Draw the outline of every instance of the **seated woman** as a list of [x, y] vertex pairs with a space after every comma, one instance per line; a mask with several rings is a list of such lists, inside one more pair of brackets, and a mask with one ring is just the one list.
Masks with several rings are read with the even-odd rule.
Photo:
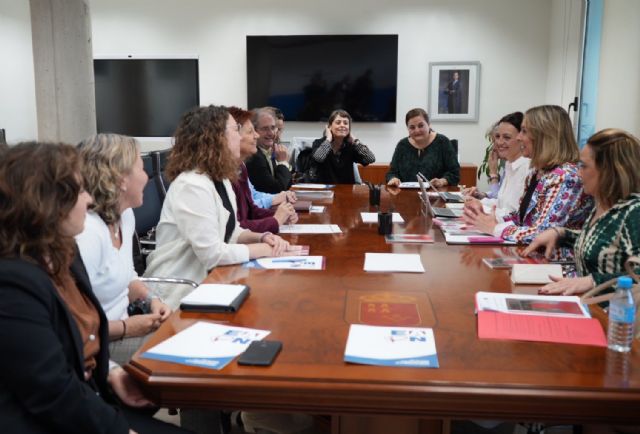
[[[86, 190], [93, 198], [83, 232], [75, 237], [95, 294], [106, 314], [109, 324], [110, 349], [111, 359], [120, 364], [126, 363], [151, 332], [156, 330], [172, 311], [140, 281], [134, 269], [132, 244], [135, 227], [135, 219], [132, 209], [142, 205], [144, 188], [148, 178], [144, 170], [138, 143], [134, 138], [112, 134], [99, 134], [82, 141], [78, 146], [83, 162], [83, 174]], [[127, 309], [130, 303], [138, 299], [147, 301], [150, 310], [148, 314], [129, 316]]]
[[273, 233], [278, 233], [280, 224], [294, 224], [299, 219], [292, 204], [286, 201], [281, 203], [275, 211], [271, 209], [264, 209], [256, 206], [252, 198], [246, 166], [242, 160], [246, 160], [257, 152], [257, 134], [251, 121], [252, 113], [236, 107], [230, 107], [229, 112], [240, 126], [241, 141], [240, 146], [240, 152], [241, 158], [238, 178], [233, 184], [233, 188], [236, 195], [237, 207], [237, 218], [241, 227], [257, 232], [269, 231]]
[[530, 158], [533, 171], [525, 180], [526, 187], [519, 204], [519, 209], [503, 217], [496, 217], [495, 212], [484, 213], [482, 207], [470, 202], [464, 209], [464, 218], [466, 222], [485, 232], [504, 239], [521, 243], [528, 243], [540, 233], [553, 226], [566, 226], [570, 228], [581, 228], [593, 205], [592, 198], [583, 192], [582, 182], [579, 178], [577, 164], [579, 153], [568, 114], [564, 109], [558, 106], [547, 105], [531, 108], [526, 112], [518, 138], [523, 146], [523, 155]]
[[365, 165], [375, 162], [375, 156], [366, 145], [351, 134], [352, 118], [346, 110], [334, 110], [330, 116], [322, 138], [315, 140], [312, 145], [311, 164], [309, 179], [318, 182], [330, 184], [355, 184], [354, 163]]
[[581, 230], [554, 227], [538, 235], [522, 254], [527, 255], [542, 247], [546, 250], [546, 257], [550, 256], [556, 246], [564, 246], [573, 247], [578, 273], [581, 277], [573, 278], [550, 277], [555, 281], [543, 287], [541, 293], [571, 295], [584, 293], [599, 284], [625, 274], [624, 264], [629, 257], [640, 255], [640, 174], [640, 141], [629, 133], [616, 129], [605, 129], [591, 136], [580, 154], [580, 175], [582, 179], [585, 193], [591, 194], [595, 200], [595, 206]]
[[504, 216], [518, 209], [521, 197], [524, 192], [525, 181], [530, 169], [530, 159], [522, 155], [523, 148], [517, 139], [524, 116], [521, 112], [515, 112], [505, 116], [499, 120], [494, 130], [493, 147], [492, 153], [498, 158], [506, 161], [502, 178], [499, 177], [497, 169], [498, 165], [495, 157], [490, 163], [490, 182], [499, 181], [499, 188], [495, 198], [487, 197], [487, 194], [476, 190], [474, 186], [464, 191], [465, 195], [469, 195], [475, 198], [470, 200], [482, 199], [481, 203], [486, 207], [496, 207], [496, 214]]
[[92, 291], [89, 279], [73, 239], [83, 230], [87, 208], [92, 198], [82, 187], [81, 159], [73, 146], [62, 144], [23, 143], [4, 151], [0, 164], [0, 319], [0, 343], [4, 356], [0, 360], [0, 418], [4, 433], [182, 433], [186, 431], [151, 418], [149, 409], [138, 410], [152, 405], [132, 378], [119, 366], [109, 366], [108, 325], [105, 315]]
[[[243, 263], [253, 258], [281, 255], [290, 244], [271, 232], [258, 233], [241, 229], [236, 220], [236, 199], [231, 184], [238, 176], [237, 170], [240, 159], [240, 141], [239, 126], [224, 106], [211, 106], [194, 108], [182, 116], [175, 134], [175, 142], [168, 159], [165, 174], [172, 183], [164, 202], [156, 235], [157, 247], [148, 257], [147, 275], [181, 277], [199, 282], [203, 280], [211, 269], [219, 265]], [[176, 308], [188, 288], [162, 288], [163, 296], [169, 306]]]
[[422, 173], [436, 187], [443, 187], [449, 185], [457, 185], [460, 179], [460, 167], [454, 150], [448, 138], [431, 130], [428, 113], [419, 107], [408, 111], [405, 117], [405, 122], [410, 136], [399, 141], [393, 155], [389, 170], [386, 175], [387, 185], [392, 186], [399, 186], [401, 182], [415, 182], [417, 173]]

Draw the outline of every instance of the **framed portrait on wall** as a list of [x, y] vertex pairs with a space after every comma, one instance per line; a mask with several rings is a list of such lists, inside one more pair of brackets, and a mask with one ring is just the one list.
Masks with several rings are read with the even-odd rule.
[[467, 62], [435, 62], [429, 63], [429, 78], [428, 111], [431, 120], [435, 122], [477, 122], [479, 114], [480, 62], [474, 61]]

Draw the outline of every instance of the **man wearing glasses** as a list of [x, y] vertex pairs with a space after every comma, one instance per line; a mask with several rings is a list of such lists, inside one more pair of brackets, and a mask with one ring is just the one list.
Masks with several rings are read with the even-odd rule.
[[252, 121], [255, 129], [258, 135], [257, 143], [259, 151], [246, 162], [249, 177], [251, 182], [258, 191], [273, 193], [278, 193], [288, 189], [291, 184], [291, 167], [288, 161], [289, 157], [288, 151], [286, 147], [276, 142], [277, 134], [276, 119], [272, 110], [268, 108], [255, 109]]

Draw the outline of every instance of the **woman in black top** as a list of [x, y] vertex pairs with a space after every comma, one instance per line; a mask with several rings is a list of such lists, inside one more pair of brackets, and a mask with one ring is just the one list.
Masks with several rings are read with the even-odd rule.
[[314, 141], [312, 148], [312, 162], [308, 179], [318, 182], [332, 184], [355, 184], [354, 163], [359, 163], [365, 166], [375, 161], [375, 157], [369, 148], [351, 134], [352, 117], [344, 110], [334, 110], [329, 118], [323, 137]]
[[448, 138], [433, 131], [430, 127], [428, 114], [422, 109], [417, 108], [409, 111], [405, 119], [408, 130], [409, 136], [401, 140], [397, 145], [393, 155], [389, 170], [386, 176], [387, 184], [391, 186], [399, 186], [401, 182], [409, 182], [416, 181], [416, 176], [419, 171], [436, 187], [443, 187], [449, 185], [457, 185], [460, 178], [460, 167], [454, 150]]

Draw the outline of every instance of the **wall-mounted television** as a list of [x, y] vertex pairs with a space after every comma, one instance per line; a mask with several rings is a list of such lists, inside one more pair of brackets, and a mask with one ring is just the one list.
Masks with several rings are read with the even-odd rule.
[[199, 105], [199, 74], [197, 58], [145, 58], [124, 56], [119, 58], [98, 57], [94, 59], [97, 129], [98, 133], [109, 132], [138, 137], [167, 137], [172, 136], [182, 114], [191, 108]]
[[275, 106], [282, 110], [287, 121], [326, 121], [331, 111], [338, 108], [347, 110], [356, 122], [396, 122], [398, 35], [307, 35], [301, 36], [247, 36], [247, 75], [248, 107]]

